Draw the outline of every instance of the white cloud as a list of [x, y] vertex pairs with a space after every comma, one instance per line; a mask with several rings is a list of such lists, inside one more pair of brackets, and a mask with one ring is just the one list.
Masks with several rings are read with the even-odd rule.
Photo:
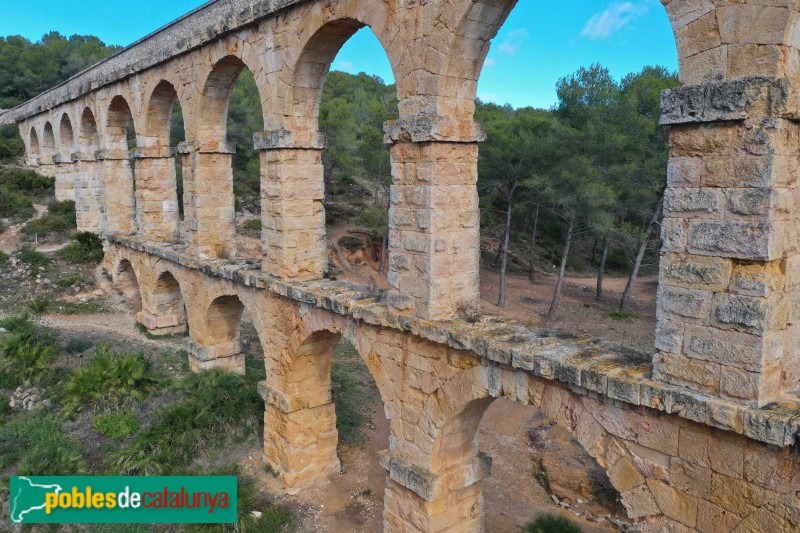
[[518, 47], [529, 37], [529, 32], [525, 29], [518, 29], [510, 32], [506, 37], [503, 42], [499, 44], [498, 51], [503, 54], [510, 55], [514, 55], [517, 51]]
[[484, 67], [492, 67], [496, 65], [496, 60], [492, 58], [487, 58], [484, 62]]
[[649, 9], [644, 2], [635, 3], [630, 1], [624, 2], [615, 2], [608, 6], [603, 12], [595, 14], [589, 19], [580, 35], [592, 39], [605, 39], [628, 24], [636, 18], [643, 16], [647, 13]]
[[479, 99], [484, 102], [493, 102], [498, 103], [501, 99], [500, 95], [499, 95], [495, 93], [479, 93], [478, 96]]
[[334, 65], [334, 69], [336, 69], [344, 71], [348, 71], [352, 70], [355, 66], [351, 61], [345, 60], [343, 60], [345, 59], [337, 61]]

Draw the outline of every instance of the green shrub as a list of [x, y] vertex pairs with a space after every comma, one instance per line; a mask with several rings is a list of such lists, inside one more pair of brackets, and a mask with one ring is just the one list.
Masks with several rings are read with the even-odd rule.
[[22, 192], [2, 184], [0, 184], [0, 218], [17, 218], [26, 219], [31, 217], [34, 213], [33, 201]]
[[32, 312], [37, 315], [41, 315], [46, 313], [52, 306], [53, 302], [52, 298], [48, 295], [43, 295], [35, 298], [28, 303], [28, 309]]
[[0, 128], [0, 160], [12, 157], [20, 156], [24, 154], [24, 144], [20, 136], [19, 130], [16, 126], [8, 125], [2, 125]]
[[54, 202], [49, 205], [47, 214], [41, 218], [28, 222], [23, 228], [23, 232], [29, 235], [59, 235], [64, 234], [76, 228], [76, 221], [75, 202], [71, 200], [67, 200], [62, 202]]
[[24, 193], [26, 197], [43, 197], [53, 194], [54, 190], [55, 179], [50, 177], [43, 176], [32, 171], [11, 167], [0, 168], [0, 185]]
[[94, 419], [93, 426], [96, 431], [113, 439], [120, 440], [128, 437], [135, 433], [139, 430], [140, 424], [138, 419], [134, 413], [129, 411], [118, 413], [106, 413], [99, 415]]
[[31, 266], [38, 266], [45, 267], [51, 263], [51, 259], [45, 254], [36, 250], [32, 247], [28, 246], [22, 246], [15, 253], [18, 260]]
[[10, 405], [10, 399], [7, 395], [0, 394], [0, 426], [7, 416], [13, 413], [13, 409]]
[[85, 409], [116, 409], [133, 401], [140, 400], [145, 396], [155, 382], [150, 375], [150, 366], [143, 354], [116, 354], [107, 346], [101, 346], [96, 350], [94, 355], [87, 365], [75, 371], [65, 383], [63, 403], [65, 416], [70, 416]]
[[526, 533], [581, 533], [581, 528], [574, 522], [568, 518], [554, 513], [545, 513], [538, 516], [534, 521], [527, 524], [522, 530]]
[[332, 394], [335, 402], [336, 418], [336, 426], [339, 434], [340, 442], [353, 446], [361, 445], [364, 441], [363, 429], [369, 421], [370, 413], [368, 407], [369, 403], [367, 387], [359, 374], [363, 372], [368, 373], [358, 353], [351, 343], [343, 341], [336, 346], [334, 359], [331, 369]]
[[25, 380], [36, 381], [40, 378], [42, 374], [58, 356], [54, 348], [54, 342], [52, 336], [48, 330], [42, 328], [27, 317], [13, 317], [0, 321], [0, 327], [7, 329], [9, 333], [0, 339], [0, 373], [4, 378], [4, 384], [9, 388], [17, 386]]
[[71, 338], [67, 343], [64, 349], [67, 354], [71, 355], [75, 355], [86, 351], [93, 347], [93, 342], [80, 338]]
[[[7, 254], [1, 250], [0, 251], [0, 264], [3, 264], [7, 262], [9, 258], [8, 254]], [[2, 224], [0, 224], [0, 233], [3, 231], [2, 226]]]
[[56, 278], [55, 285], [62, 288], [67, 288], [75, 286], [86, 282], [86, 278], [82, 273], [78, 272], [68, 272]]
[[79, 232], [74, 236], [75, 242], [71, 243], [60, 251], [60, 255], [62, 259], [71, 263], [87, 263], [98, 262], [102, 260], [104, 255], [102, 240], [96, 234], [89, 232]]
[[154, 423], [136, 436], [130, 446], [114, 454], [112, 460], [115, 470], [122, 475], [165, 475], [171, 472], [179, 472], [197, 458], [198, 452], [227, 438], [245, 436], [258, 427], [259, 416], [263, 409], [263, 403], [254, 388], [245, 386], [244, 378], [216, 369], [197, 375], [191, 375], [177, 386], [176, 391], [182, 395], [183, 399], [164, 408]]
[[[230, 532], [253, 533], [277, 533], [285, 530], [292, 522], [292, 516], [288, 509], [278, 506], [271, 502], [267, 494], [259, 489], [258, 483], [251, 477], [241, 475], [237, 467], [233, 466], [210, 473], [210, 475], [228, 475], [237, 476], [237, 524], [194, 524], [185, 526], [185, 531], [192, 533], [226, 533]], [[254, 511], [261, 513], [260, 518], [253, 515]]]
[[262, 224], [260, 219], [253, 219], [246, 221], [244, 224], [244, 228], [248, 230], [257, 231], [261, 231], [262, 229]]
[[79, 475], [88, 473], [81, 450], [76, 441], [65, 436], [55, 415], [41, 410], [33, 414], [27, 414], [5, 425], [0, 427], [0, 471], [20, 461], [22, 465], [16, 474], [23, 475]]

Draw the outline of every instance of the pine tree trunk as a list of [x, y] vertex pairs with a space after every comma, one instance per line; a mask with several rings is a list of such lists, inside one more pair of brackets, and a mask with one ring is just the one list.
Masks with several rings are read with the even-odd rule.
[[568, 230], [564, 247], [556, 288], [547, 316], [552, 318], [557, 312], [559, 307], [561, 294], [567, 261], [571, 244], [573, 234], [575, 219], [574, 215], [570, 217], [569, 222]]
[[506, 272], [508, 260], [508, 251], [510, 236], [510, 229], [512, 217], [513, 199], [513, 190], [512, 193], [509, 195], [505, 229], [502, 244], [502, 250], [500, 272], [499, 294], [497, 307], [504, 307], [506, 300]]
[[379, 272], [384, 273], [386, 266], [387, 251], [388, 241], [388, 232], [384, 232], [382, 239], [382, 243], [380, 261]]
[[609, 249], [610, 243], [610, 231], [609, 234], [604, 237], [603, 247], [601, 255], [601, 261], [599, 266], [596, 290], [596, 301], [601, 301], [603, 294], [603, 289], [604, 273]]
[[640, 244], [635, 260], [632, 271], [620, 302], [619, 312], [627, 311], [633, 290], [648, 242], [651, 235], [658, 223], [663, 207], [664, 189], [659, 194], [659, 195], [654, 213]]
[[529, 259], [530, 263], [529, 276], [529, 280], [531, 283], [535, 283], [535, 246], [536, 242], [538, 221], [539, 215], [539, 211], [540, 207], [537, 202], [535, 212], [533, 226], [531, 237], [530, 254]]

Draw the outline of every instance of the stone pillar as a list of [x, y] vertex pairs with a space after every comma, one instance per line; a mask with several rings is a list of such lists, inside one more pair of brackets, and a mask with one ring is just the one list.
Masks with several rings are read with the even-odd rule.
[[239, 339], [207, 345], [202, 344], [191, 338], [185, 338], [184, 343], [184, 349], [188, 354], [189, 365], [191, 370], [196, 373], [214, 368], [219, 368], [232, 373], [240, 375], [245, 375], [245, 357]]
[[98, 152], [98, 160], [102, 162], [103, 179], [102, 184], [102, 211], [101, 234], [132, 235], [136, 233], [135, 214], [134, 182], [133, 171], [129, 150], [107, 150]]
[[264, 452], [264, 462], [276, 475], [287, 492], [293, 494], [316, 481], [340, 472], [341, 468], [337, 454], [338, 432], [336, 428], [336, 414], [329, 387], [325, 390], [317, 389], [318, 394], [300, 393], [286, 394], [270, 387], [264, 382], [260, 382], [258, 387], [259, 393], [265, 401]]
[[55, 199], [59, 202], [71, 200], [75, 202], [76, 198], [75, 188], [78, 170], [78, 166], [75, 160], [71, 156], [65, 156], [57, 153], [53, 158], [55, 166]]
[[385, 142], [391, 145], [392, 171], [391, 203], [389, 215], [389, 306], [395, 312], [436, 320], [447, 320], [457, 315], [478, 313], [479, 307], [479, 212], [477, 188], [478, 143], [486, 137], [482, 129], [476, 122], [462, 122], [446, 117], [421, 117], [385, 123]]
[[654, 366], [654, 379], [757, 407], [779, 400], [781, 394], [797, 386], [799, 374], [798, 342], [800, 317], [800, 229], [797, 206], [797, 187], [800, 134], [787, 80], [758, 77], [667, 91], [662, 97], [662, 123], [672, 125], [668, 183], [665, 197]]
[[136, 150], [136, 217], [140, 240], [154, 242], [174, 242], [178, 237], [179, 211], [177, 197], [175, 165], [172, 150], [168, 147], [154, 146]]
[[233, 258], [236, 253], [235, 214], [233, 189], [232, 156], [235, 152], [235, 147], [222, 143], [201, 143], [197, 140], [179, 144], [179, 151], [183, 156], [184, 206], [184, 227], [186, 232], [187, 250], [202, 259], [215, 258]]
[[324, 176], [321, 153], [325, 146], [323, 135], [317, 132], [297, 133], [284, 130], [255, 134], [254, 139], [254, 148], [261, 151], [261, 187], [263, 270], [276, 278], [298, 280], [321, 279], [327, 266], [327, 252], [324, 201]]
[[433, 473], [426, 468], [408, 463], [398, 455], [387, 450], [380, 452], [381, 465], [388, 470], [387, 485], [384, 498], [384, 533], [416, 531], [430, 533], [480, 533], [484, 532], [482, 481], [489, 476], [491, 468], [491, 458], [481, 452], [468, 465], [456, 465], [440, 473]]
[[76, 176], [75, 185], [76, 218], [78, 231], [89, 232], [100, 234], [101, 230], [102, 208], [102, 163], [98, 162], [94, 154], [78, 153], [72, 155], [76, 162], [78, 172]]

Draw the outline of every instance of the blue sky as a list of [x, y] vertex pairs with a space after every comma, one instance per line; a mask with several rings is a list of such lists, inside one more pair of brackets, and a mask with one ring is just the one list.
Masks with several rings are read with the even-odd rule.
[[[677, 52], [666, 14], [658, 0], [582, 0], [571, 2], [554, 2], [550, 0], [520, 0], [494, 40], [480, 79], [478, 94], [483, 100], [522, 106], [550, 107], [556, 100], [554, 85], [559, 78], [593, 62], [600, 62], [618, 78], [647, 64], [658, 64], [677, 70]], [[203, 3], [199, 0], [138, 0], [127, 9], [121, 8], [126, 4], [109, 0], [27, 0], [16, 2], [2, 0], [5, 4], [0, 22], [0, 35], [19, 34], [36, 41], [45, 33], [52, 30], [67, 34], [93, 34], [110, 44], [127, 45]], [[368, 29], [362, 29], [343, 47], [333, 64], [333, 68], [353, 73], [364, 71], [392, 81], [392, 74], [383, 50]]]

